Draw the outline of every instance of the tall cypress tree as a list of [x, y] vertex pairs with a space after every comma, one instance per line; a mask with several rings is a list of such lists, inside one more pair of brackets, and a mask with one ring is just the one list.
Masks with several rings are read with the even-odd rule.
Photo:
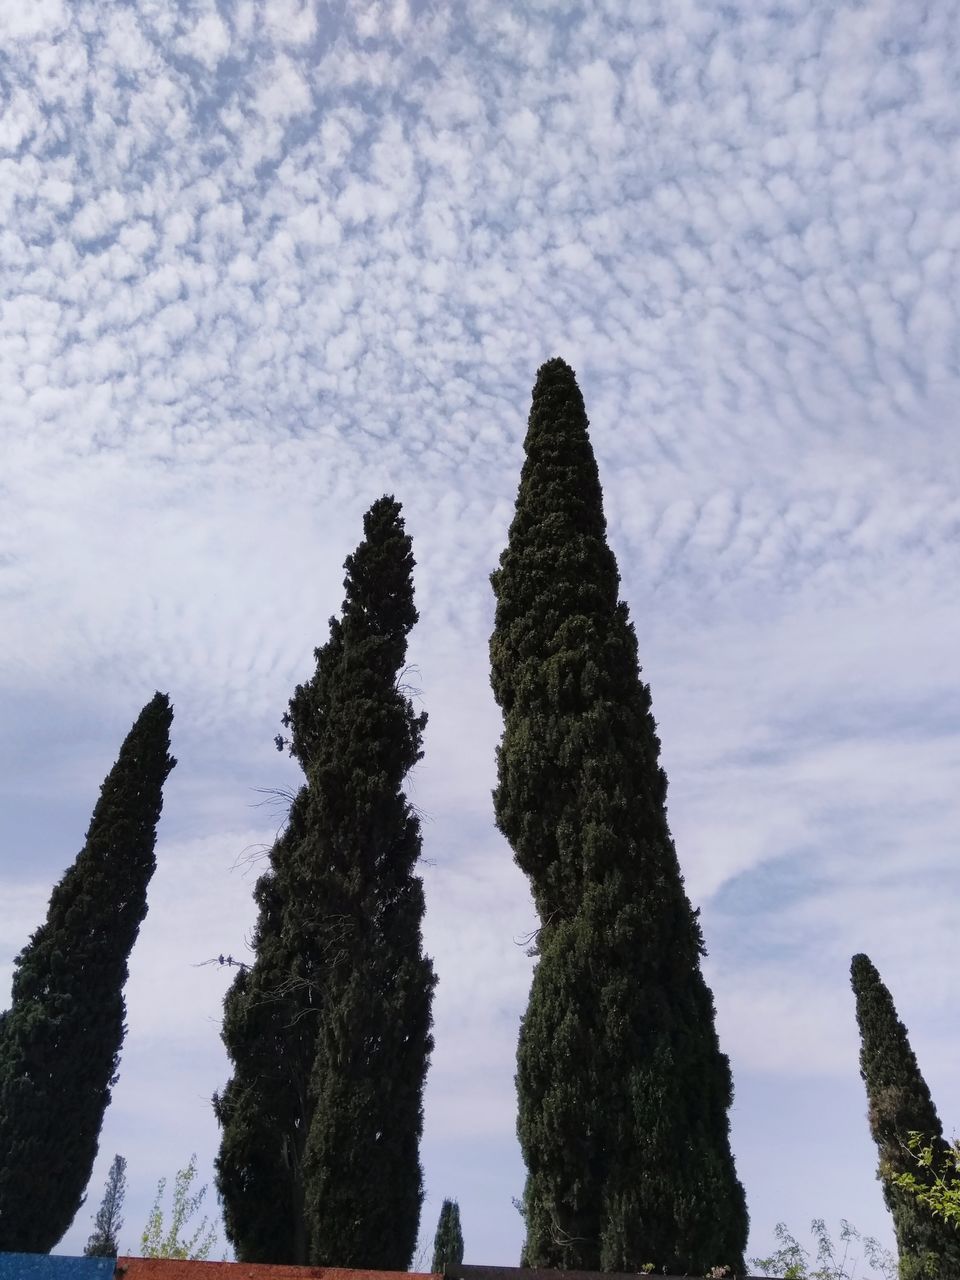
[[463, 1262], [464, 1244], [461, 1227], [458, 1202], [445, 1199], [442, 1205], [435, 1236], [431, 1272], [435, 1274], [444, 1274], [455, 1273]]
[[325, 645], [318, 649], [315, 676], [295, 691], [287, 719], [291, 750], [306, 774], [287, 828], [272, 850], [270, 868], [257, 887], [259, 914], [253, 965], [237, 977], [225, 1005], [224, 1039], [236, 1069], [216, 1108], [224, 1132], [217, 1169], [228, 1234], [244, 1261], [305, 1262], [405, 1270], [415, 1248], [422, 1195], [419, 1143], [422, 1127], [422, 1093], [430, 1050], [433, 968], [422, 949], [423, 887], [414, 869], [421, 847], [419, 819], [402, 791], [403, 780], [420, 757], [425, 715], [416, 713], [402, 685], [408, 634], [417, 619], [412, 586], [413, 555], [397, 501], [385, 496], [364, 517], [365, 539], [346, 562], [345, 602]]
[[[921, 1182], [952, 1166], [937, 1111], [889, 992], [866, 954], [857, 954], [851, 962], [851, 981], [856, 1001], [856, 1013], [861, 1039], [860, 1067], [868, 1098], [868, 1123], [879, 1153], [878, 1172], [886, 1204], [892, 1215], [897, 1240], [900, 1280], [955, 1280], [960, 1274], [960, 1232], [951, 1224], [936, 1217], [909, 1192], [894, 1185], [890, 1176], [912, 1171]], [[909, 1133], [919, 1131], [935, 1150], [932, 1168], [922, 1170], [908, 1152]]]
[[84, 1255], [98, 1257], [117, 1256], [119, 1252], [119, 1234], [124, 1222], [121, 1215], [126, 1189], [126, 1160], [122, 1155], [116, 1154], [110, 1168], [101, 1204], [96, 1216], [94, 1229], [84, 1249]]
[[672, 1273], [702, 1273], [715, 1264], [742, 1269], [748, 1219], [729, 1144], [730, 1068], [715, 1035], [713, 998], [701, 975], [702, 935], [685, 890], [665, 815], [666, 786], [648, 688], [640, 679], [635, 635], [619, 593], [618, 567], [607, 543], [601, 488], [582, 398], [572, 369], [557, 358], [540, 367], [534, 391], [515, 515], [493, 584], [497, 603], [491, 650], [493, 691], [505, 715], [494, 800], [497, 821], [529, 879], [540, 919], [537, 965], [518, 1047], [518, 1132], [528, 1171], [524, 1200], [527, 1265], [634, 1272], [650, 1261]]
[[60, 1240], [78, 1209], [95, 1160], [103, 1117], [115, 1080], [126, 1023], [123, 989], [128, 973], [128, 958], [147, 910], [146, 891], [155, 867], [154, 847], [164, 782], [175, 762], [168, 752], [172, 710], [167, 696], [158, 692], [142, 711], [122, 745], [118, 760], [104, 781], [81, 852], [52, 893], [46, 919], [16, 959], [11, 1008], [0, 1017], [0, 1252], [47, 1252]]

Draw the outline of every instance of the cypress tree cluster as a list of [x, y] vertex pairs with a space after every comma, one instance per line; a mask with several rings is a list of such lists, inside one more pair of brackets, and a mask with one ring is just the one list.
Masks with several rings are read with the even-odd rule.
[[[955, 1280], [960, 1274], [960, 1234], [952, 1224], [934, 1216], [915, 1196], [893, 1184], [890, 1176], [911, 1171], [921, 1182], [952, 1166], [939, 1116], [889, 992], [868, 956], [859, 953], [852, 959], [851, 978], [861, 1039], [860, 1067], [868, 1098], [868, 1123], [879, 1153], [878, 1170], [885, 1201], [893, 1219], [898, 1248], [900, 1280]], [[936, 1157], [930, 1170], [920, 1169], [908, 1150], [909, 1133], [918, 1131], [933, 1147]]]
[[[606, 525], [584, 404], [572, 369], [556, 358], [538, 370], [514, 519], [493, 583], [497, 612], [490, 646], [493, 690], [505, 718], [494, 798], [496, 819], [530, 882], [538, 917], [535, 971], [517, 1052], [518, 1132], [527, 1168], [523, 1264], [531, 1267], [681, 1274], [741, 1273], [749, 1218], [729, 1145], [730, 1067], [716, 1036], [714, 1003], [699, 966], [705, 947], [668, 828], [659, 739]], [[424, 1192], [419, 1155], [435, 975], [422, 946], [421, 824], [402, 787], [421, 754], [426, 715], [416, 713], [403, 683], [409, 633], [415, 622], [412, 549], [398, 502], [384, 496], [364, 515], [364, 539], [345, 563], [345, 600], [309, 680], [295, 689], [284, 723], [304, 778], [255, 890], [254, 962], [242, 966], [224, 1001], [223, 1037], [234, 1073], [213, 1105], [223, 1133], [216, 1168], [227, 1233], [240, 1260], [405, 1271], [413, 1258]], [[170, 702], [158, 692], [134, 723], [102, 788], [83, 848], [51, 895], [47, 919], [16, 959], [11, 1009], [0, 1014], [0, 1252], [48, 1252], [71, 1225], [92, 1168], [123, 1041], [128, 958], [144, 917], [164, 782], [176, 762], [169, 753]], [[924, 1202], [925, 1188], [952, 1190], [955, 1161], [892, 999], [867, 956], [857, 955], [851, 965], [870, 1127], [879, 1152], [878, 1174], [897, 1235], [900, 1280], [958, 1280], [960, 1233]], [[126, 1162], [116, 1155], [86, 1254], [117, 1254]], [[458, 1204], [444, 1199], [434, 1241], [433, 1272], [455, 1273], [464, 1259]], [[923, 1162], [909, 1150], [912, 1134], [921, 1135]]]
[[455, 1272], [463, 1263], [464, 1245], [461, 1227], [458, 1202], [446, 1198], [442, 1205], [435, 1236], [431, 1272], [435, 1274], [445, 1274]]
[[128, 973], [128, 959], [146, 911], [146, 890], [155, 868], [154, 848], [164, 782], [175, 762], [168, 750], [172, 710], [167, 696], [158, 692], [142, 711], [122, 745], [118, 760], [104, 781], [81, 852], [52, 892], [47, 918], [16, 959], [11, 1007], [0, 1016], [0, 1252], [47, 1252], [60, 1240], [79, 1208], [96, 1156], [103, 1117], [115, 1080], [126, 1023], [123, 989]]
[[729, 1145], [730, 1068], [716, 1037], [713, 1000], [700, 971], [702, 931], [687, 898], [666, 818], [666, 786], [648, 688], [640, 678], [635, 635], [619, 591], [619, 572], [607, 541], [601, 489], [582, 398], [572, 370], [557, 358], [538, 370], [516, 508], [506, 548], [492, 580], [497, 604], [491, 651], [493, 690], [505, 717], [494, 800], [497, 822], [529, 879], [539, 916], [538, 961], [518, 1046], [518, 1132], [527, 1167], [524, 1263], [533, 1266], [636, 1271], [651, 1261], [668, 1272], [702, 1274], [715, 1264], [742, 1270], [748, 1218]]
[[226, 998], [223, 1037], [234, 1066], [234, 1076], [214, 1105], [224, 1132], [216, 1171], [228, 1235], [242, 1261], [299, 1262], [405, 1270], [415, 1249], [422, 1196], [419, 1142], [422, 1130], [422, 1093], [430, 1051], [433, 968], [422, 948], [423, 887], [414, 869], [421, 849], [420, 821], [401, 789], [407, 773], [421, 757], [425, 715], [416, 713], [402, 686], [408, 634], [417, 619], [412, 587], [413, 554], [397, 501], [385, 496], [364, 517], [364, 541], [346, 561], [345, 599], [340, 618], [331, 619], [329, 640], [316, 651], [316, 674], [295, 691], [286, 720], [291, 750], [307, 777], [255, 892], [259, 907], [254, 963], [239, 974]]

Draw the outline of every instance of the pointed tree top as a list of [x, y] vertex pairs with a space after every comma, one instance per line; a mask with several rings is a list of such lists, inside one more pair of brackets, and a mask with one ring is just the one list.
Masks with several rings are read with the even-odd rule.
[[576, 386], [576, 375], [574, 369], [558, 355], [546, 361], [538, 368], [535, 388], [552, 384], [566, 383], [568, 385]]
[[557, 356], [539, 367], [533, 390], [526, 447], [528, 451], [542, 428], [548, 428], [551, 436], [559, 434], [585, 438], [589, 424], [583, 398], [577, 382], [575, 371], [564, 361]]
[[538, 469], [546, 465], [558, 480], [562, 476], [569, 481], [574, 480], [577, 488], [586, 488], [590, 503], [602, 512], [602, 495], [598, 470], [589, 436], [589, 424], [584, 401], [573, 369], [558, 356], [540, 366], [533, 389], [527, 432], [524, 445], [527, 458], [523, 473], [526, 478], [531, 466]]
[[865, 1075], [871, 1070], [883, 1069], [885, 1084], [901, 1083], [905, 1070], [912, 1082], [918, 1073], [916, 1059], [909, 1044], [907, 1029], [899, 1018], [891, 994], [881, 979], [878, 971], [866, 954], [858, 953], [851, 960], [851, 984], [855, 995], [857, 1018], [862, 1037], [861, 1058], [861, 1072]]
[[[573, 369], [558, 357], [540, 366], [533, 390], [516, 506], [507, 543], [492, 581], [497, 598], [497, 629], [502, 631], [518, 613], [545, 608], [570, 616], [616, 611], [620, 578], [613, 553], [606, 542], [606, 525], [599, 471], [589, 434], [589, 420]], [[493, 655], [495, 692], [506, 708], [512, 699], [507, 687], [500, 687], [500, 661]], [[510, 641], [525, 647], [518, 635]]]
[[140, 728], [152, 723], [169, 728], [172, 723], [173, 710], [169, 695], [160, 691], [156, 691], [153, 696], [143, 707], [131, 728], [131, 734]]
[[383, 635], [403, 637], [415, 624], [419, 616], [413, 602], [412, 574], [415, 563], [412, 551], [412, 540], [406, 532], [400, 503], [391, 495], [384, 495], [373, 503], [363, 517], [364, 539], [346, 559], [344, 585], [345, 592], [344, 617], [360, 616]]
[[856, 985], [871, 981], [880, 981], [879, 972], [865, 953], [858, 953], [852, 957], [851, 966], [851, 979]]
[[910, 1044], [907, 1029], [899, 1017], [891, 995], [869, 957], [861, 953], [853, 957], [851, 965], [851, 981], [856, 1001], [856, 1016], [861, 1035], [860, 1070], [870, 1096], [870, 1122], [875, 1138], [896, 1136], [903, 1141], [910, 1130], [922, 1131], [927, 1138], [940, 1138], [942, 1127], [928, 1087], [920, 1071], [916, 1056]]

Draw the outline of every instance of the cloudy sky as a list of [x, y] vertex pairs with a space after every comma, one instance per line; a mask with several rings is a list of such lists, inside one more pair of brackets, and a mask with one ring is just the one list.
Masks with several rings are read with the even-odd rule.
[[6, 1000], [11, 959], [43, 916], [51, 887], [79, 849], [99, 785], [136, 713], [158, 687], [175, 701], [174, 748], [148, 916], [132, 958], [127, 1042], [89, 1198], [60, 1249], [82, 1248], [113, 1152], [129, 1160], [126, 1248], [136, 1245], [156, 1183], [196, 1153], [207, 1182], [218, 1138], [208, 1099], [228, 1076], [217, 1023], [229, 972], [201, 963], [222, 951], [245, 955], [259, 855], [284, 816], [265, 793], [297, 782], [271, 740], [341, 597], [342, 560], [360, 537], [362, 511], [385, 490], [402, 499], [418, 560], [414, 658], [430, 727], [410, 791], [425, 814], [426, 937], [437, 968], [436, 1047], [426, 1100], [424, 1235], [431, 1235], [443, 1196], [460, 1197], [469, 1262], [516, 1262], [523, 1171], [514, 1135], [513, 1053], [531, 970], [520, 941], [536, 924], [524, 881], [493, 824], [490, 797], [499, 724], [486, 669], [494, 568], [513, 507], [531, 385], [540, 362], [559, 353], [575, 367], [588, 405], [615, 547], [663, 740], [671, 819], [691, 898], [701, 906], [721, 1038], [734, 1067], [733, 1141], [752, 1216], [752, 1252], [768, 1247], [775, 1222], [843, 1217], [889, 1240], [866, 1123], [848, 971], [851, 953], [866, 949], [891, 988], [949, 1132], [960, 1126], [958, 995], [953, 981], [960, 822], [960, 620], [952, 598], [959, 571], [960, 5], [957, 0], [729, 0], [529, 0], [524, 4], [317, 0], [35, 0], [0, 5], [0, 700], [0, 1000]]

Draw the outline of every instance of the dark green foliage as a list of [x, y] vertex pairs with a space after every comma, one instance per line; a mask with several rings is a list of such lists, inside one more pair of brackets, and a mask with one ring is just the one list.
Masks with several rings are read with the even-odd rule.
[[143, 710], [122, 745], [118, 760], [103, 784], [81, 852], [52, 893], [47, 918], [16, 959], [11, 1008], [0, 1019], [0, 1251], [47, 1252], [60, 1240], [78, 1209], [95, 1160], [103, 1116], [116, 1075], [126, 1018], [123, 994], [129, 956], [147, 909], [146, 890], [155, 867], [154, 847], [164, 782], [175, 762], [168, 752], [172, 711], [168, 698], [158, 692]]
[[730, 1069], [716, 1038], [712, 996], [700, 973], [702, 934], [685, 892], [665, 813], [666, 786], [648, 688], [640, 679], [635, 635], [619, 593], [618, 568], [607, 542], [601, 490], [582, 399], [573, 372], [562, 360], [552, 360], [538, 370], [515, 516], [493, 585], [498, 603], [491, 650], [493, 690], [505, 715], [495, 802], [496, 819], [530, 881], [541, 923], [536, 944], [539, 956], [518, 1049], [519, 1136], [528, 1171], [523, 1210], [528, 1231], [523, 1261], [532, 1266], [634, 1271], [651, 1262], [669, 1272], [702, 1274], [716, 1264], [742, 1270], [748, 1217], [729, 1146]]
[[[878, 1171], [886, 1203], [893, 1219], [898, 1248], [901, 1280], [956, 1280], [960, 1274], [960, 1232], [951, 1224], [936, 1217], [909, 1192], [893, 1185], [890, 1176], [910, 1172], [922, 1181], [952, 1167], [938, 1114], [892, 1000], [875, 967], [866, 955], [858, 954], [852, 959], [851, 978], [861, 1039], [860, 1065], [867, 1092], [869, 1126], [879, 1152]], [[909, 1133], [919, 1131], [935, 1150], [932, 1168], [923, 1170], [908, 1150]]]
[[306, 791], [303, 787], [293, 803], [287, 827], [271, 852], [271, 868], [258, 882], [254, 895], [260, 909], [253, 943], [256, 959], [251, 967], [240, 970], [224, 1002], [223, 1039], [234, 1065], [233, 1077], [213, 1104], [223, 1132], [216, 1167], [226, 1233], [242, 1261], [291, 1263], [307, 1261], [303, 1200], [303, 1154], [311, 1105], [308, 1092], [316, 1030], [312, 988], [307, 975], [317, 960], [304, 945], [298, 946], [296, 912], [288, 910], [287, 889], [291, 881], [290, 855], [302, 833]]
[[95, 1228], [84, 1250], [84, 1256], [116, 1257], [119, 1252], [119, 1233], [123, 1225], [121, 1214], [126, 1188], [126, 1161], [123, 1156], [116, 1154], [112, 1163], [105, 1186], [103, 1198], [95, 1220]]
[[456, 1273], [463, 1261], [464, 1245], [461, 1227], [458, 1202], [445, 1199], [442, 1205], [435, 1236], [431, 1271], [436, 1274]]
[[215, 1103], [224, 1134], [216, 1171], [228, 1235], [241, 1259], [406, 1270], [415, 1248], [422, 1195], [419, 1143], [422, 1127], [422, 1092], [429, 1055], [433, 969], [422, 950], [423, 888], [414, 871], [421, 844], [419, 821], [402, 790], [403, 779], [420, 758], [425, 715], [417, 715], [401, 684], [408, 634], [418, 617], [413, 602], [411, 545], [395, 500], [383, 497], [364, 516], [365, 540], [346, 561], [345, 600], [340, 619], [331, 619], [329, 641], [316, 652], [317, 672], [294, 692], [287, 720], [291, 749], [307, 776], [256, 892], [260, 909], [253, 966], [239, 974], [226, 1000], [223, 1036], [235, 1068], [233, 1078]]

